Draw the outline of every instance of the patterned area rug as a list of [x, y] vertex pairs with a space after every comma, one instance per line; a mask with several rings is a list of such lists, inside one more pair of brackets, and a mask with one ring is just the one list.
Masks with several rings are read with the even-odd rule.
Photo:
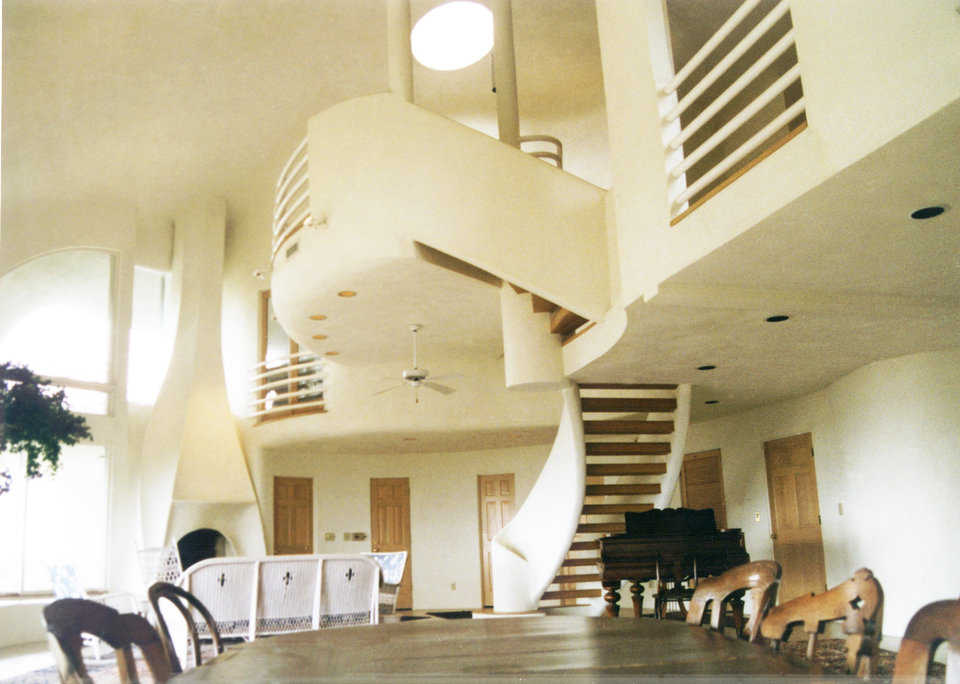
[[[822, 665], [825, 672], [832, 674], [844, 674], [846, 670], [846, 659], [847, 655], [845, 639], [819, 639], [814, 654], [814, 661]], [[877, 674], [882, 677], [892, 677], [896, 653], [891, 651], [880, 649], [878, 659]], [[797, 640], [782, 644], [781, 653], [792, 660], [805, 661], [806, 640]], [[939, 683], [945, 681], [945, 666], [941, 663], [933, 663], [928, 674], [927, 683]]]

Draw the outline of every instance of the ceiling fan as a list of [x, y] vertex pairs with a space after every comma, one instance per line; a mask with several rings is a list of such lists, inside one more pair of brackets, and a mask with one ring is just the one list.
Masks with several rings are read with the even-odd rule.
[[401, 383], [376, 392], [374, 396], [402, 387], [406, 385], [415, 388], [415, 401], [419, 404], [419, 388], [423, 387], [448, 395], [456, 391], [454, 388], [441, 384], [435, 381], [457, 376], [451, 375], [432, 377], [427, 369], [418, 367], [417, 362], [417, 334], [424, 326], [417, 324], [411, 324], [409, 328], [413, 338], [413, 360], [412, 367], [401, 371]]

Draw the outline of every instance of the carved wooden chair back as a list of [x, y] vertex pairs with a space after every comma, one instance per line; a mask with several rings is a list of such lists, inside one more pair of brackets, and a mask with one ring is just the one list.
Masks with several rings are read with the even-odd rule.
[[928, 604], [916, 612], [908, 624], [895, 661], [893, 680], [895, 684], [920, 683], [925, 681], [929, 664], [938, 645], [946, 641], [948, 649], [947, 656], [946, 679], [947, 684], [955, 684], [960, 681], [960, 600], [943, 600]]
[[843, 630], [847, 637], [847, 673], [854, 673], [865, 677], [876, 673], [877, 653], [882, 631], [883, 599], [882, 587], [868, 568], [860, 568], [845, 582], [821, 594], [799, 597], [771, 609], [763, 620], [760, 630], [761, 636], [770, 640], [775, 650], [779, 648], [780, 642], [787, 639], [793, 626], [800, 622], [808, 636], [807, 658], [812, 660], [818, 634], [823, 622], [844, 619]]
[[160, 638], [152, 627], [142, 616], [130, 613], [122, 613], [101, 603], [84, 599], [67, 598], [55, 601], [44, 608], [43, 613], [47, 628], [48, 643], [55, 660], [61, 681], [69, 684], [91, 681], [82, 658], [82, 634], [91, 634], [101, 639], [115, 649], [120, 681], [134, 683], [139, 682], [131, 645], [138, 645], [156, 682], [165, 682], [170, 679], [171, 673]]
[[163, 613], [160, 608], [160, 599], [166, 599], [180, 612], [184, 619], [192, 648], [193, 665], [198, 668], [202, 662], [198, 631], [190, 608], [194, 609], [203, 619], [218, 655], [224, 651], [219, 631], [215, 620], [203, 603], [192, 594], [181, 587], [165, 582], [156, 582], [148, 589], [148, 597], [157, 619], [164, 650], [172, 672], [177, 675], [183, 671], [171, 633]]
[[[775, 561], [764, 560], [747, 563], [730, 569], [719, 576], [707, 578], [700, 581], [691, 598], [686, 620], [688, 624], [701, 625], [707, 605], [711, 603], [711, 627], [715, 630], [722, 631], [725, 609], [728, 602], [733, 604], [738, 633], [747, 634], [750, 642], [756, 641], [759, 635], [758, 625], [775, 601], [781, 575], [781, 566]], [[744, 591], [748, 592], [752, 610], [749, 622], [741, 630], [742, 612], [742, 596]]]

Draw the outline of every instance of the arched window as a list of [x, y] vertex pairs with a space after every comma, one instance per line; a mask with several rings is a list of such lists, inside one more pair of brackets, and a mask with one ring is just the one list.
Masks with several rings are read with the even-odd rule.
[[111, 373], [113, 329], [113, 257], [108, 253], [90, 250], [69, 250], [42, 256], [22, 265], [0, 278], [0, 360], [28, 366], [32, 371], [65, 387], [69, 406], [75, 413], [108, 414], [113, 387]]
[[[71, 250], [49, 254], [25, 263], [0, 278], [0, 361], [28, 366], [35, 373], [66, 389], [69, 408], [77, 413], [108, 414], [114, 387], [112, 373], [114, 327], [113, 257], [105, 251]], [[106, 583], [107, 505], [109, 494], [107, 450], [101, 445], [87, 443], [63, 447], [60, 467], [55, 475], [26, 480], [24, 454], [0, 453], [0, 470], [11, 473], [10, 490], [0, 495], [0, 520], [6, 537], [0, 563], [0, 594], [18, 594], [51, 590], [50, 568], [65, 564], [72, 565], [85, 589], [103, 589]]]

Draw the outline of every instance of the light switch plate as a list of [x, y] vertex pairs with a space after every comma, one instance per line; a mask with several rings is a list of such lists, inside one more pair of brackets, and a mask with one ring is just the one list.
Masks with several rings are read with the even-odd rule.
[[332, 542], [336, 540], [336, 533], [334, 532], [326, 532], [324, 535], [324, 540], [327, 542]]

